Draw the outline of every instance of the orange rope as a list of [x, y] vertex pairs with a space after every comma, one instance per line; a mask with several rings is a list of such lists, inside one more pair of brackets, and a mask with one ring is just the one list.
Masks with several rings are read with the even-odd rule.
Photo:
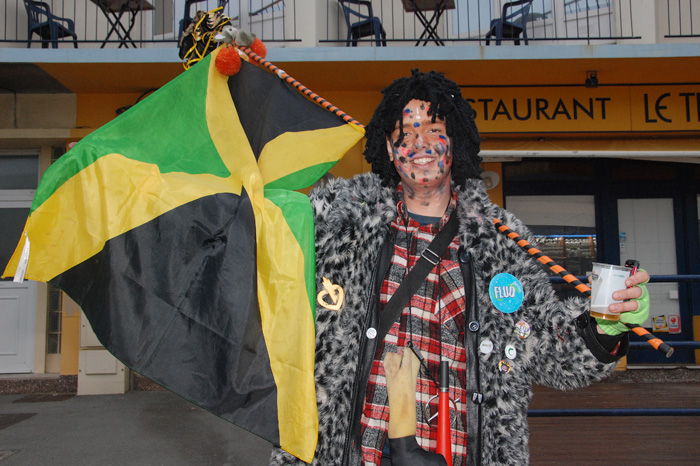
[[[563, 278], [567, 283], [571, 284], [586, 297], [591, 298], [591, 288], [579, 280], [540, 251], [507, 226], [501, 222], [498, 218], [494, 218], [493, 222], [497, 229], [515, 242], [519, 246], [552, 271]], [[624, 324], [632, 331], [647, 341], [651, 346], [665, 354], [667, 358], [673, 354], [674, 349], [660, 339], [654, 336], [644, 328], [635, 324]]]
[[254, 52], [248, 47], [240, 47], [239, 49], [245, 53], [258, 64], [266, 68], [277, 75], [305, 96], [327, 110], [342, 118], [346, 122], [357, 126], [364, 127], [361, 123], [312, 91], [278, 67]]

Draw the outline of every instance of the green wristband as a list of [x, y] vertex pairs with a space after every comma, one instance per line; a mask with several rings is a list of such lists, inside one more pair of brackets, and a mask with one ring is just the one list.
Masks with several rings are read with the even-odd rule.
[[644, 323], [649, 318], [650, 306], [649, 294], [645, 282], [635, 286], [642, 288], [642, 295], [638, 298], [632, 299], [638, 303], [638, 308], [636, 311], [620, 313], [620, 321], [612, 321], [596, 318], [596, 320], [601, 329], [607, 334], [612, 336], [622, 334], [630, 329], [624, 323], [630, 323], [640, 325]]

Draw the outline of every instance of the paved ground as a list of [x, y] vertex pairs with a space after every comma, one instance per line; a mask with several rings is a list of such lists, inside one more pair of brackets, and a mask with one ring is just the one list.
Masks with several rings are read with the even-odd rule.
[[[196, 466], [201, 465], [254, 466], [267, 464], [271, 445], [166, 391], [133, 391], [122, 395], [86, 396], [58, 395], [49, 397], [36, 395], [0, 395], [0, 466], [113, 466]], [[700, 416], [630, 417], [581, 417], [531, 418], [531, 465], [625, 465], [629, 464], [700, 465]], [[634, 408], [700, 408], [700, 383], [684, 376], [683, 381], [645, 382], [627, 380], [596, 384], [588, 388], [565, 392], [536, 387], [531, 409]]]
[[121, 395], [75, 396], [66, 399], [56, 397], [56, 401], [21, 401], [33, 396], [0, 395], [0, 465], [5, 466], [93, 466], [97, 465], [182, 466], [210, 465], [243, 466], [267, 464], [271, 448], [270, 444], [168, 392], [143, 392], [134, 391]]

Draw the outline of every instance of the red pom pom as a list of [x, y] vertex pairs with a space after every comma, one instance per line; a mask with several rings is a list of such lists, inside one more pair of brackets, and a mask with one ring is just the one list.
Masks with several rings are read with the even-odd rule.
[[225, 47], [219, 51], [215, 61], [215, 66], [219, 72], [227, 76], [233, 76], [241, 69], [241, 60], [238, 51], [235, 47]]
[[266, 47], [260, 39], [256, 37], [250, 47], [251, 50], [258, 55], [263, 58], [265, 58], [267, 52]]

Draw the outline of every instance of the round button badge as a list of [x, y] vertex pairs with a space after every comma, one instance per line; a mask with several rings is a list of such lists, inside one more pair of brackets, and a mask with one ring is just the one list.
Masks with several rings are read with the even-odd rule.
[[510, 344], [506, 346], [505, 351], [504, 353], [506, 358], [511, 359], [515, 359], [516, 355], [517, 355], [517, 351], [514, 345]]
[[377, 330], [373, 327], [371, 327], [367, 329], [366, 334], [367, 338], [372, 339], [376, 338], [377, 336]]
[[529, 336], [531, 332], [531, 328], [529, 324], [525, 321], [523, 320], [519, 320], [515, 325], [516, 332], [519, 338], [521, 339], [525, 339]]
[[510, 372], [512, 367], [510, 363], [506, 360], [501, 360], [500, 362], [499, 360], [498, 368], [500, 372], [505, 373], [506, 373]]
[[490, 340], [486, 339], [481, 342], [480, 347], [480, 352], [487, 355], [491, 353], [493, 350], [493, 344]]
[[523, 287], [519, 280], [513, 275], [506, 273], [500, 273], [493, 277], [489, 285], [489, 296], [492, 303], [498, 310], [504, 313], [514, 313], [521, 305], [524, 298]]

